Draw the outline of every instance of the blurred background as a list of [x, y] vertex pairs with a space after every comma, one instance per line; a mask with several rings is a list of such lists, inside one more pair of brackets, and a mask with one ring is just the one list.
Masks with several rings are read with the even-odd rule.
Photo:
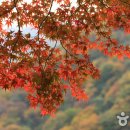
[[[29, 103], [26, 98], [26, 93], [22, 90], [14, 90], [10, 92], [8, 91], [0, 90], [0, 130], [130, 130], [130, 120], [129, 118], [127, 126], [123, 127], [119, 126], [116, 116], [123, 112], [130, 116], [130, 59], [119, 60], [115, 57], [111, 59], [96, 51], [92, 51], [90, 55], [92, 60], [94, 64], [101, 72], [101, 78], [98, 80], [92, 80], [92, 79], [85, 81], [84, 86], [86, 92], [89, 96], [89, 101], [86, 102], [78, 101], [71, 97], [69, 93], [67, 93], [64, 104], [62, 104], [60, 108], [54, 117], [47, 116], [43, 117], [40, 114], [39, 110], [35, 110], [29, 107]], [[126, 35], [121, 31], [113, 32], [113, 37], [119, 40], [120, 43], [126, 44], [130, 44], [130, 35]], [[92, 35], [91, 39], [95, 38]]]

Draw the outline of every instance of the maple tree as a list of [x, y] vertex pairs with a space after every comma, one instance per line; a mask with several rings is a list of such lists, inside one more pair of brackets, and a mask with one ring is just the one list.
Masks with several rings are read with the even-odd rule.
[[[75, 7], [72, 1], [68, 0], [33, 0], [29, 3], [23, 0], [5, 0], [0, 3], [0, 73], [0, 86], [2, 89], [23, 88], [28, 94], [28, 98], [32, 107], [40, 107], [42, 115], [53, 114], [64, 100], [64, 93], [68, 90], [70, 90], [73, 96], [77, 99], [86, 99], [88, 98], [82, 88], [83, 81], [90, 77], [96, 79], [100, 77], [100, 73], [96, 67], [91, 63], [89, 53], [88, 55], [89, 50], [95, 49], [100, 51], [104, 54], [111, 57], [116, 56], [120, 58], [126, 57], [130, 58], [130, 49], [129, 45], [125, 45], [118, 43], [117, 39], [113, 39], [111, 36], [113, 30], [122, 29], [126, 33], [130, 33], [130, 0], [76, 0], [77, 5]], [[24, 26], [30, 26], [36, 30], [37, 30], [36, 36], [31, 36], [31, 33], [24, 34], [22, 30]], [[15, 23], [17, 23], [16, 30], [14, 31], [8, 29], [4, 29], [4, 25], [10, 27]], [[93, 42], [89, 40], [89, 36], [93, 31], [97, 38]], [[55, 11], [52, 11], [53, 4], [57, 2], [59, 6]], [[48, 45], [46, 39], [49, 39], [53, 41], [54, 47]], [[61, 48], [56, 46], [60, 43]]]

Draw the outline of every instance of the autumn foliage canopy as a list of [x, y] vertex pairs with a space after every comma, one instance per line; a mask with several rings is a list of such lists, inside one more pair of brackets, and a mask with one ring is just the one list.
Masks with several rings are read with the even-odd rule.
[[[89, 54], [88, 53], [90, 50], [95, 49], [110, 57], [115, 56], [119, 58], [127, 57], [130, 58], [130, 45], [124, 45], [111, 37], [113, 32], [111, 31], [121, 29], [126, 33], [130, 33], [130, 0], [77, 0], [75, 6], [71, 0], [33, 0], [29, 2], [25, 0], [5, 0], [0, 3], [0, 88], [7, 90], [15, 89], [22, 88], [27, 92], [30, 105], [34, 108], [38, 106], [41, 110], [41, 115], [53, 114], [64, 100], [64, 94], [69, 90], [74, 98], [84, 100], [88, 98], [82, 88], [83, 81], [89, 78], [93, 78], [95, 79], [99, 78], [100, 74], [97, 68], [91, 63]], [[23, 33], [23, 27], [31, 27], [37, 31], [34, 37], [30, 33]], [[93, 31], [96, 38], [94, 41], [89, 40], [89, 36]], [[51, 46], [47, 42], [47, 38], [54, 42]], [[58, 7], [52, 12], [52, 7], [57, 3]], [[13, 25], [17, 25], [15, 31], [10, 29]], [[7, 25], [8, 29], [3, 28]]]

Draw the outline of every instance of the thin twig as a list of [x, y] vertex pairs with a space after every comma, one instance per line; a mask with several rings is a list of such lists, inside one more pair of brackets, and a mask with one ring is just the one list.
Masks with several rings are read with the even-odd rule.
[[60, 39], [60, 43], [62, 47], [68, 54], [76, 59], [78, 58], [72, 54], [64, 47], [62, 42], [61, 41]]
[[48, 56], [45, 61], [45, 64], [44, 69], [45, 69], [47, 62], [52, 55], [57, 45], [57, 39], [56, 42], [51, 52]]
[[52, 0], [50, 8], [46, 16], [42, 21], [39, 26], [40, 29], [43, 25], [43, 24], [47, 19], [51, 11], [53, 4], [54, 0]]

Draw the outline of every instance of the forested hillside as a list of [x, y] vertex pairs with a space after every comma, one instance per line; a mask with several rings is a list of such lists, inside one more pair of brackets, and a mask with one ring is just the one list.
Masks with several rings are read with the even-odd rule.
[[[111, 59], [105, 56], [98, 52], [94, 51], [92, 54], [91, 60], [93, 60], [93, 62], [101, 71], [101, 78], [98, 80], [94, 80], [90, 79], [85, 81], [84, 86], [86, 93], [90, 96], [88, 102], [79, 102], [70, 96], [69, 91], [67, 94], [65, 103], [61, 107], [56, 114], [55, 117], [43, 117], [39, 114], [38, 110], [34, 110], [30, 108], [26, 98], [26, 94], [21, 90], [11, 92], [7, 91], [0, 90], [0, 130], [130, 130], [130, 119], [127, 126], [122, 128], [119, 126], [118, 121], [115, 117], [123, 111], [130, 116], [130, 60], [126, 59], [119, 60], [115, 57]], [[112, 35], [118, 38], [120, 42], [124, 42], [129, 45], [130, 37], [122, 35], [120, 31]]]

